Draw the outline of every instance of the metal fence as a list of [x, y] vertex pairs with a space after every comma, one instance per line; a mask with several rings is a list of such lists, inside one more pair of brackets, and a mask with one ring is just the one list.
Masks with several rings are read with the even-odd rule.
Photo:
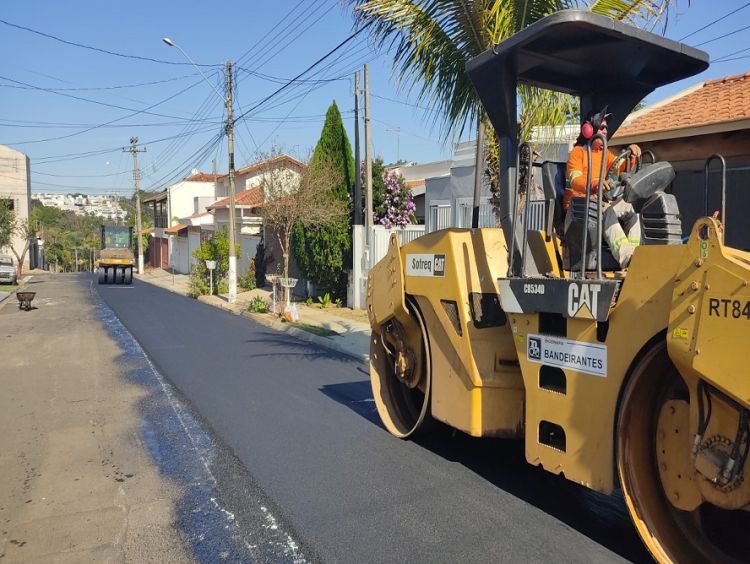
[[370, 257], [370, 269], [385, 256], [387, 252], [390, 236], [394, 233], [398, 235], [400, 245], [404, 245], [425, 234], [426, 232], [424, 225], [411, 225], [401, 228], [388, 229], [383, 226], [372, 226], [372, 239]]

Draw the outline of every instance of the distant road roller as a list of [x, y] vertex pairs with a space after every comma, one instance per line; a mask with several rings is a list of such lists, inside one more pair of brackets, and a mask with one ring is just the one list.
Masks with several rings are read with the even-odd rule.
[[661, 562], [726, 562], [750, 560], [750, 476], [747, 461], [750, 444], [750, 367], [743, 357], [750, 342], [750, 254], [724, 245], [724, 225], [708, 214], [696, 222], [684, 243], [677, 199], [666, 191], [675, 174], [669, 162], [638, 163], [612, 183], [612, 198], [624, 197], [640, 211], [643, 234], [627, 271], [622, 271], [602, 241], [601, 206], [590, 194], [563, 233], [560, 203], [566, 163], [534, 163], [532, 147], [518, 141], [516, 88], [522, 83], [580, 96], [581, 115], [607, 104], [614, 117], [608, 122], [611, 136], [635, 105], [656, 88], [706, 70], [709, 56], [701, 51], [588, 12], [563, 11], [544, 18], [469, 62], [466, 68], [496, 132], [500, 147], [500, 228], [477, 228], [481, 200], [475, 195], [473, 228], [436, 230], [401, 247], [395, 235], [390, 238], [388, 253], [368, 275], [367, 309], [372, 329], [370, 370], [375, 403], [385, 428], [397, 437], [408, 438], [425, 431], [433, 418], [475, 437], [523, 438], [527, 462], [607, 495], [620, 488], [637, 531], [655, 559]]
[[97, 272], [99, 284], [132, 284], [134, 262], [134, 254], [132, 250], [132, 227], [102, 225], [100, 232], [100, 253]]

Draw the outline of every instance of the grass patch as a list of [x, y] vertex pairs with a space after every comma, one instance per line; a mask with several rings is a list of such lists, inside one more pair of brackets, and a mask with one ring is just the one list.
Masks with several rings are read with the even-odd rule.
[[0, 284], [0, 292], [12, 292], [16, 291], [19, 287], [19, 285], [4, 284]]
[[326, 337], [330, 337], [335, 336], [340, 334], [336, 332], [319, 326], [303, 323], [294, 323], [294, 326], [319, 336]]

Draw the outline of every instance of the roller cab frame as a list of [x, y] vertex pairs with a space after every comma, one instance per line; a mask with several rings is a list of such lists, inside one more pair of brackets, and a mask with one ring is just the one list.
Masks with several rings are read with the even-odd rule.
[[[686, 244], [682, 244], [677, 201], [663, 190], [673, 177], [669, 163], [648, 163], [623, 179], [627, 199], [639, 200], [645, 240], [636, 249], [627, 272], [607, 261], [607, 250], [602, 248], [600, 203], [589, 195], [583, 209], [581, 230], [574, 235], [561, 233], [560, 184], [564, 163], [533, 163], [533, 148], [518, 140], [516, 88], [523, 83], [579, 96], [582, 115], [607, 104], [614, 117], [607, 125], [611, 136], [634, 107], [655, 88], [696, 74], [708, 68], [707, 53], [588, 12], [562, 11], [542, 19], [467, 63], [467, 71], [492, 123], [500, 145], [501, 183], [500, 228], [448, 229], [430, 233], [401, 247], [393, 235], [385, 258], [368, 274], [367, 308], [372, 328], [371, 375], [375, 404], [387, 430], [403, 439], [429, 430], [433, 418], [474, 436], [523, 438], [527, 462], [606, 494], [620, 487], [637, 530], [654, 558], [661, 562], [744, 561], [750, 553], [750, 472], [746, 463], [750, 446], [750, 372], [742, 351], [750, 341], [750, 254], [723, 245], [724, 225], [707, 216], [697, 221]], [[543, 197], [519, 204], [519, 183], [541, 178]]]

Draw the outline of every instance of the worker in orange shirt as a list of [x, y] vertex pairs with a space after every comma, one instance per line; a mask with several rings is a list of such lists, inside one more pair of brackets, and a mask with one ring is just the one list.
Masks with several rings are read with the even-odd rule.
[[[588, 165], [586, 145], [593, 135], [597, 133], [607, 134], [608, 119], [611, 115], [606, 108], [588, 114], [583, 121], [580, 134], [568, 157], [566, 173], [566, 188], [563, 198], [563, 209], [567, 211], [565, 222], [565, 230], [572, 221], [572, 213], [570, 207], [572, 198], [585, 198]], [[613, 255], [623, 269], [627, 268], [635, 248], [641, 242], [641, 229], [638, 216], [632, 205], [621, 199], [615, 202], [602, 202], [603, 216], [602, 221], [604, 238], [609, 245]], [[592, 166], [591, 175], [591, 197], [595, 200], [598, 196], [599, 176], [601, 168], [601, 161], [604, 156], [602, 139], [595, 139], [591, 145], [592, 154], [591, 159]], [[613, 152], [607, 150], [605, 171], [609, 170], [616, 157]], [[633, 143], [628, 148], [631, 152], [633, 161], [641, 155], [641, 149]], [[602, 186], [605, 190], [609, 188], [608, 180], [604, 179]], [[626, 167], [624, 159], [618, 174]]]

